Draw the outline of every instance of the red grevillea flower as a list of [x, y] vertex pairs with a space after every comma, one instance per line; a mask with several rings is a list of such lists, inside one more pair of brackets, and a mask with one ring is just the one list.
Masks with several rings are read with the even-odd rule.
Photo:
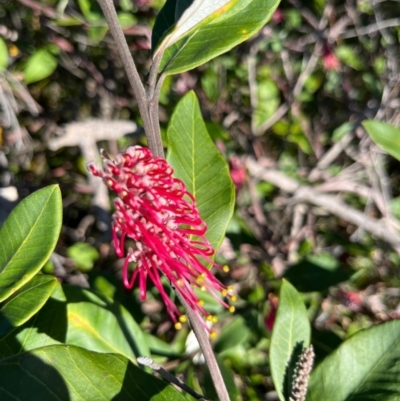
[[[114, 204], [116, 210], [113, 216], [113, 239], [117, 255], [125, 258], [123, 269], [123, 282], [128, 289], [132, 288], [136, 280], [139, 282], [140, 296], [143, 301], [146, 297], [147, 280], [150, 279], [159, 291], [176, 328], [180, 328], [186, 320], [167, 293], [161, 281], [160, 273], [164, 274], [173, 286], [182, 296], [197, 315], [205, 317], [207, 321], [216, 321], [215, 317], [208, 314], [194, 290], [197, 287], [212, 294], [224, 307], [234, 312], [234, 308], [221, 298], [226, 297], [234, 301], [231, 288], [223, 286], [214, 276], [204, 264], [208, 264], [222, 268], [211, 260], [214, 250], [205, 236], [207, 226], [201, 218], [193, 196], [187, 191], [183, 182], [173, 177], [173, 170], [164, 159], [153, 157], [149, 149], [136, 146], [127, 148], [126, 153], [118, 154], [114, 162], [103, 151], [104, 165], [104, 172], [99, 170], [93, 163], [89, 163], [88, 168], [93, 175], [101, 177], [107, 186], [117, 194]], [[136, 248], [125, 250], [125, 241], [127, 237], [134, 241]]]

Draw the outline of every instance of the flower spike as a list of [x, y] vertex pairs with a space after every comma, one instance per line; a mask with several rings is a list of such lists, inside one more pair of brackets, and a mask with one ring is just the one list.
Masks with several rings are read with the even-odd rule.
[[[173, 170], [163, 158], [154, 158], [149, 149], [138, 146], [128, 148], [126, 152], [117, 155], [115, 161], [111, 160], [106, 153], [102, 151], [104, 171], [99, 170], [92, 162], [87, 165], [92, 175], [101, 177], [108, 187], [117, 194], [112, 228], [114, 244], [117, 256], [125, 258], [123, 269], [123, 284], [130, 290], [138, 280], [141, 300], [146, 298], [147, 279], [151, 280], [160, 293], [168, 312], [178, 329], [186, 319], [167, 293], [162, 284], [160, 273], [166, 276], [175, 290], [180, 292], [183, 297], [196, 314], [203, 317], [204, 325], [211, 333], [204, 319], [211, 320], [194, 290], [196, 287], [212, 294], [226, 309], [235, 310], [222, 297], [235, 300], [232, 289], [223, 286], [204, 264], [208, 264], [221, 269], [226, 270], [211, 260], [214, 250], [205, 236], [207, 226], [201, 218], [193, 196], [187, 191], [183, 182], [173, 177]], [[127, 237], [134, 241], [136, 247], [125, 250], [125, 241]], [[132, 272], [131, 265], [135, 266]]]

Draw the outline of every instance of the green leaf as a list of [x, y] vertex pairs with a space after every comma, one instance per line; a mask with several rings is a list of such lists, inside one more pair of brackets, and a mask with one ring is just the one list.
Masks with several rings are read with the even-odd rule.
[[110, 302], [105, 298], [101, 298], [92, 292], [78, 287], [69, 286], [65, 286], [64, 291], [68, 301], [67, 306], [68, 328], [66, 339], [66, 343], [84, 347], [93, 351], [118, 353], [135, 361], [138, 356], [151, 355], [146, 342], [144, 334], [141, 329], [129, 313], [120, 305], [114, 302]]
[[65, 286], [63, 291], [60, 287], [39, 312], [21, 327], [15, 329], [6, 336], [0, 340], [0, 356], [4, 357], [46, 345], [62, 343], [83, 347], [93, 351], [107, 353], [111, 352], [123, 355], [131, 360], [136, 362], [136, 357], [150, 354], [144, 333], [126, 309], [117, 303], [101, 297], [92, 292], [79, 287]]
[[97, 45], [104, 37], [108, 31], [108, 27], [105, 23], [104, 25], [91, 27], [88, 30], [88, 36], [91, 41], [92, 45]]
[[0, 37], [0, 71], [7, 68], [8, 62], [8, 50], [7, 45], [3, 38]]
[[400, 320], [395, 320], [364, 330], [360, 331], [346, 341], [320, 364], [311, 375], [307, 401], [326, 400], [332, 401], [363, 400], [385, 401], [400, 399], [400, 387], [399, 383], [400, 371]]
[[24, 74], [24, 81], [29, 84], [39, 81], [50, 76], [54, 72], [57, 67], [57, 59], [46, 49], [39, 49], [29, 57], [27, 61], [23, 70]]
[[5, 336], [0, 339], [0, 359], [44, 346], [65, 343], [67, 330], [67, 316], [66, 299], [60, 283], [57, 282], [55, 288], [54, 292], [37, 314], [21, 326], [12, 328]]
[[218, 15], [227, 11], [238, 0], [167, 0], [166, 4], [157, 16], [152, 36], [152, 46], [157, 52], [161, 51], [175, 43], [186, 34], [201, 23], [215, 19]]
[[104, 21], [104, 18], [99, 5], [96, 1], [92, 0], [78, 0], [78, 3], [82, 13], [89, 23], [96, 23], [100, 21]]
[[62, 401], [102, 401], [135, 401], [182, 401], [186, 400], [173, 387], [147, 373], [131, 363], [121, 355], [113, 354], [100, 354], [73, 346], [53, 345], [17, 355], [0, 361], [0, 375], [1, 379], [0, 394], [1, 401]]
[[272, 80], [268, 80], [264, 78], [257, 86], [257, 106], [254, 112], [253, 116], [256, 128], [258, 128], [273, 115], [278, 108], [280, 103], [279, 92], [278, 86]]
[[119, 12], [118, 15], [118, 19], [122, 29], [127, 29], [137, 24], [138, 21], [134, 14], [127, 12]]
[[53, 185], [37, 191], [22, 201], [12, 212], [0, 230], [0, 302], [6, 299], [31, 279], [40, 269], [49, 257], [57, 242], [61, 226], [62, 207], [60, 190], [57, 185]]
[[363, 125], [366, 131], [373, 141], [380, 147], [389, 154], [395, 158], [400, 161], [400, 129], [395, 127], [390, 124], [372, 120], [363, 121]]
[[153, 31], [153, 40], [152, 47], [155, 54], [164, 51], [159, 71], [168, 74], [180, 73], [194, 68], [221, 54], [226, 52], [252, 36], [265, 25], [278, 5], [280, 0], [237, 0], [225, 1], [197, 0], [193, 1], [183, 0], [168, 0], [157, 18]]
[[233, 213], [234, 201], [234, 190], [227, 165], [209, 136], [202, 118], [198, 101], [194, 92], [189, 92], [178, 104], [173, 114], [167, 131], [168, 149], [168, 161], [174, 169], [176, 177], [184, 182], [188, 191], [194, 196], [202, 219], [207, 223], [208, 229], [206, 235], [212, 246], [217, 249], [223, 240], [228, 223]]
[[336, 46], [335, 53], [336, 55], [339, 59], [341, 61], [345, 64], [354, 69], [358, 71], [363, 70], [364, 68], [362, 61], [360, 59], [359, 55], [357, 55], [353, 47], [346, 45], [341, 45], [337, 47]]
[[273, 329], [270, 348], [270, 367], [275, 388], [281, 401], [289, 399], [293, 379], [293, 375], [299, 356], [305, 348], [309, 346], [310, 336], [311, 331], [306, 309], [299, 294], [293, 286], [287, 281], [283, 280], [281, 288], [278, 308], [276, 318]]
[[59, 0], [56, 7], [57, 14], [57, 18], [63, 18], [65, 10], [68, 4], [68, 0]]
[[82, 271], [86, 272], [92, 269], [96, 260], [99, 258], [99, 254], [97, 250], [92, 246], [88, 244], [80, 242], [78, 242], [70, 246], [67, 250], [67, 256], [73, 260], [78, 268]]
[[245, 342], [249, 338], [251, 334], [250, 330], [242, 316], [238, 315], [233, 318], [233, 320], [223, 327], [216, 341], [214, 347], [214, 352], [219, 353], [234, 347]]
[[57, 280], [54, 276], [46, 275], [37, 275], [25, 285], [21, 288], [2, 305], [0, 312], [0, 337], [4, 336], [12, 327], [20, 326], [30, 319], [36, 312], [38, 312], [51, 295], [57, 284]]

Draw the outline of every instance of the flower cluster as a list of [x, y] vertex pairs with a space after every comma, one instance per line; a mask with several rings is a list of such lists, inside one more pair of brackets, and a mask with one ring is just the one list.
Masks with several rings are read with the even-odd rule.
[[[216, 321], [215, 317], [208, 314], [194, 290], [196, 287], [211, 294], [225, 307], [232, 311], [234, 307], [225, 302], [223, 297], [235, 301], [232, 289], [221, 284], [205, 265], [222, 268], [211, 260], [214, 250], [205, 236], [207, 226], [201, 218], [193, 196], [187, 191], [183, 182], [173, 177], [173, 170], [164, 159], [153, 157], [149, 149], [136, 146], [127, 149], [126, 153], [118, 154], [114, 162], [103, 151], [104, 171], [100, 171], [92, 162], [87, 166], [93, 175], [101, 177], [108, 187], [118, 195], [114, 202], [116, 211], [113, 216], [113, 238], [117, 256], [125, 258], [123, 269], [123, 283], [129, 290], [138, 280], [141, 300], [146, 298], [147, 279], [151, 280], [160, 293], [168, 312], [175, 323], [175, 327], [179, 329], [186, 318], [171, 299], [163, 286], [160, 273], [164, 274], [172, 285], [182, 296], [194, 312], [199, 316], [205, 317], [207, 321]], [[125, 250], [125, 241], [127, 237], [134, 241], [136, 247]]]

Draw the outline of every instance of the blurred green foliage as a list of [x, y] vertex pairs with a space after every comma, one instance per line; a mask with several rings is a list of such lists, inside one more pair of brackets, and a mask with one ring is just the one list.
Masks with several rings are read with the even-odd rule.
[[[389, 20], [400, 12], [397, 2], [381, 1], [377, 6], [368, 1], [348, 2], [334, 0], [332, 8], [329, 2], [311, 1], [283, 1], [271, 22], [250, 40], [194, 70], [168, 77], [162, 86], [160, 111], [161, 127], [165, 132], [178, 100], [191, 89], [196, 92], [209, 134], [227, 161], [233, 156], [252, 156], [303, 184], [315, 186], [326, 184], [338, 185], [333, 192], [350, 207], [370, 218], [393, 217], [399, 221], [400, 179], [398, 165], [398, 78], [394, 61], [398, 61], [400, 31], [398, 25], [376, 30], [378, 18]], [[16, 332], [17, 341], [26, 341], [32, 332], [39, 333], [50, 345], [62, 340], [60, 333], [43, 329], [55, 312], [65, 318], [67, 298], [73, 299], [71, 310], [82, 304], [86, 315], [75, 321], [96, 324], [95, 315], [123, 328], [105, 345], [99, 338], [94, 339], [78, 324], [74, 325], [75, 341], [85, 331], [79, 345], [98, 344], [96, 349], [117, 347], [110, 341], [116, 337], [129, 358], [133, 358], [136, 345], [128, 339], [138, 336], [156, 361], [171, 364], [174, 373], [183, 373], [188, 384], [212, 397], [208, 376], [196, 353], [189, 346], [188, 328], [175, 332], [155, 289], [150, 284], [146, 302], [140, 303], [137, 288], [132, 293], [123, 289], [119, 278], [121, 267], [99, 225], [91, 223], [90, 194], [81, 151], [76, 145], [51, 151], [47, 144], [64, 124], [89, 118], [141, 120], [121, 62], [99, 8], [94, 0], [66, 1], [45, 0], [40, 2], [4, 1], [0, 10], [0, 51], [0, 151], [8, 156], [10, 172], [21, 196], [54, 182], [60, 185], [64, 203], [63, 229], [50, 270], [64, 283], [89, 285], [92, 290], [66, 290], [67, 296], [60, 286], [37, 317], [38, 321], [25, 322]], [[397, 250], [351, 223], [310, 204], [297, 213], [294, 200], [270, 182], [258, 181], [245, 172], [245, 181], [237, 191], [236, 209], [227, 231], [228, 244], [223, 244], [217, 259], [229, 264], [232, 275], [218, 275], [224, 283], [234, 285], [239, 295], [235, 315], [230, 315], [208, 293], [201, 294], [205, 304], [219, 319], [214, 347], [229, 383], [232, 399], [255, 401], [273, 395], [274, 387], [269, 366], [271, 334], [266, 324], [276, 306], [271, 295], [278, 297], [282, 276], [286, 277], [300, 293], [299, 297], [306, 307], [318, 364], [347, 338], [363, 329], [398, 317], [400, 301], [399, 258]], [[145, 81], [150, 65], [150, 30], [163, 1], [116, 1], [119, 18], [140, 73]], [[116, 147], [145, 142], [142, 131], [115, 142], [102, 141], [99, 145], [116, 153]], [[336, 146], [349, 138], [329, 164], [320, 163]], [[377, 152], [361, 124], [365, 119], [372, 120], [364, 124], [369, 136], [382, 148]], [[302, 218], [299, 230], [292, 233], [295, 213]], [[276, 121], [268, 122], [283, 105], [288, 109]], [[398, 225], [384, 227], [398, 233]], [[339, 187], [340, 178], [350, 186]], [[3, 340], [3, 351], [10, 345]]]

